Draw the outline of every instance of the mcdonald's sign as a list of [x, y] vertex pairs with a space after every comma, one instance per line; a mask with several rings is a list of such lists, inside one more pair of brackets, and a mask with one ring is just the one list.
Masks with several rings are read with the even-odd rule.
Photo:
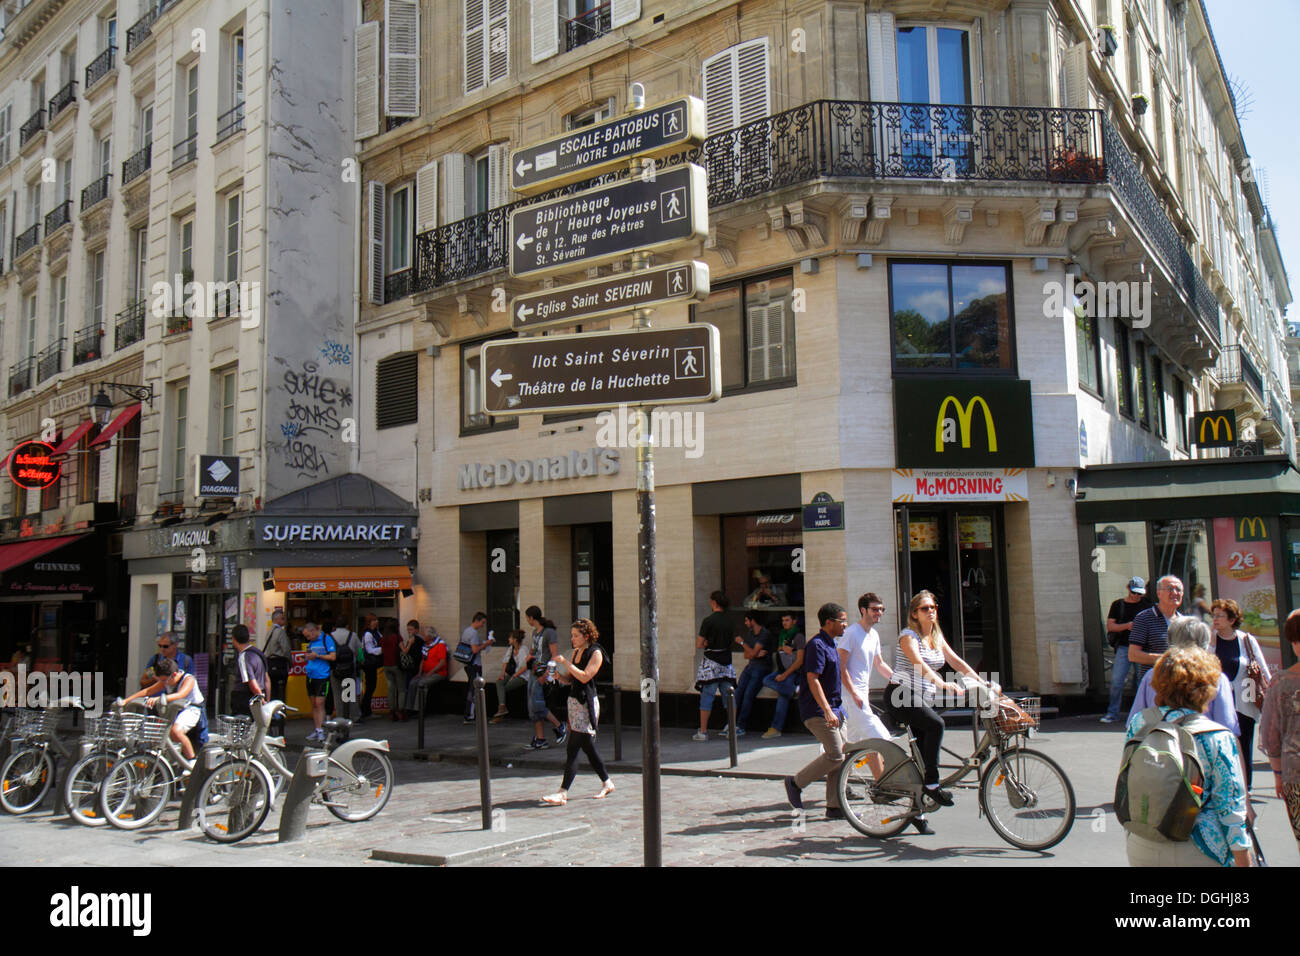
[[1191, 432], [1193, 442], [1198, 446], [1204, 448], [1234, 447], [1237, 443], [1237, 427], [1235, 410], [1224, 409], [1194, 413]]
[[1268, 541], [1267, 520], [1260, 516], [1245, 516], [1237, 519], [1236, 538], [1237, 542]]
[[895, 378], [894, 385], [897, 466], [901, 468], [935, 468], [1034, 467], [1034, 451], [1031, 400], [1028, 381], [1000, 379], [958, 379], [929, 376]]

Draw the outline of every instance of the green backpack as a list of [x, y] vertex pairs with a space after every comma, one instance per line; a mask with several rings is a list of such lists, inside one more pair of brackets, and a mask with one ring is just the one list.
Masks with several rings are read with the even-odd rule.
[[1186, 842], [1190, 838], [1204, 800], [1204, 770], [1194, 742], [1195, 735], [1225, 728], [1200, 714], [1187, 714], [1175, 720], [1167, 720], [1158, 706], [1142, 711], [1142, 726], [1126, 743], [1116, 786], [1114, 804], [1116, 816], [1128, 832], [1155, 842]]

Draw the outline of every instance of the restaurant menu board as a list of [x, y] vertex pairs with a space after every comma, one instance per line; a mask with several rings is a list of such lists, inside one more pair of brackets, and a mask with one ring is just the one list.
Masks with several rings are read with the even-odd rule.
[[958, 527], [959, 547], [963, 550], [992, 550], [992, 519], [988, 516], [958, 516]]
[[1215, 518], [1214, 523], [1216, 585], [1215, 597], [1235, 600], [1243, 612], [1240, 628], [1258, 638], [1270, 668], [1280, 666], [1280, 654], [1277, 603], [1272, 557], [1272, 540], [1256, 540], [1256, 527], [1249, 518]]
[[909, 549], [914, 552], [939, 550], [939, 525], [938, 518], [924, 518], [909, 520]]

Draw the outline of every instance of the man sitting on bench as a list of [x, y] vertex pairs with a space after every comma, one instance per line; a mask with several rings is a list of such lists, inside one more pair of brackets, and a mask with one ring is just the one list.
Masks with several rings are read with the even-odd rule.
[[429, 627], [422, 636], [424, 642], [420, 652], [422, 660], [419, 672], [409, 683], [405, 705], [406, 711], [416, 711], [416, 706], [421, 694], [427, 695], [429, 688], [448, 679], [448, 659], [447, 644], [438, 636], [435, 628]]

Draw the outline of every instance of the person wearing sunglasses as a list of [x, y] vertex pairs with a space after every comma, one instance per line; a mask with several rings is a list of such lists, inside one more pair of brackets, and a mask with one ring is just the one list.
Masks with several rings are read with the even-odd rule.
[[166, 631], [157, 640], [157, 651], [148, 661], [139, 686], [143, 688], [154, 685], [157, 680], [156, 666], [160, 660], [164, 658], [174, 661], [178, 666], [180, 670], [188, 674], [193, 673], [194, 666], [192, 657], [180, 651], [177, 635], [172, 631]]
[[885, 698], [886, 707], [895, 722], [909, 727], [917, 739], [925, 766], [924, 784], [928, 795], [942, 806], [952, 806], [953, 799], [950, 793], [940, 788], [938, 762], [944, 726], [943, 718], [933, 708], [936, 689], [955, 695], [965, 691], [961, 685], [944, 681], [939, 672], [946, 664], [984, 687], [989, 687], [965, 661], [954, 652], [945, 640], [938, 622], [937, 600], [931, 591], [922, 590], [913, 597], [909, 605], [908, 626], [901, 633], [895, 655], [894, 671]]

